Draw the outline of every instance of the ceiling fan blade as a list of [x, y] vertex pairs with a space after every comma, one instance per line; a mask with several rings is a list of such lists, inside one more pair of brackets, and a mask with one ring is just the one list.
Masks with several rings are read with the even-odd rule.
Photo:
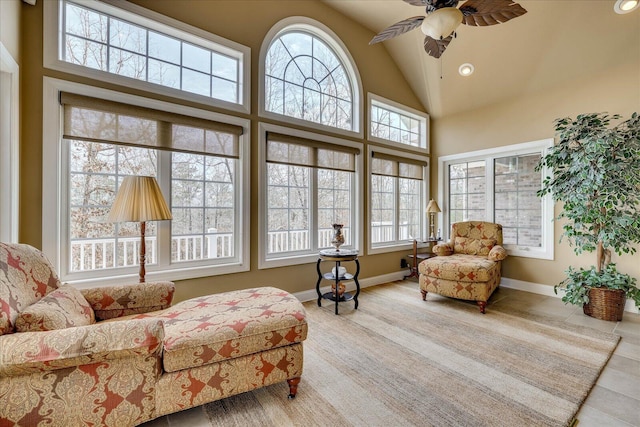
[[405, 2], [411, 5], [425, 7], [429, 5], [431, 1], [432, 0], [402, 0]]
[[437, 9], [448, 7], [457, 7], [459, 0], [430, 0], [430, 3]]
[[424, 43], [424, 48], [426, 53], [431, 56], [435, 58], [439, 58], [445, 50], [449, 44], [453, 37], [451, 34], [450, 36], [446, 38], [441, 40], [437, 40], [429, 36], [425, 36]]
[[463, 14], [463, 23], [472, 26], [488, 26], [503, 23], [517, 17], [524, 15], [527, 11], [521, 6], [511, 0], [469, 0], [460, 7], [460, 10]]
[[426, 7], [431, 10], [433, 10], [445, 7], [456, 7], [459, 1], [460, 0], [402, 0], [405, 2], [412, 5], [417, 6], [421, 6]]
[[404, 20], [394, 24], [377, 34], [369, 43], [371, 45], [397, 36], [403, 34], [420, 26], [424, 20], [424, 16], [415, 16], [417, 17], [408, 18]]

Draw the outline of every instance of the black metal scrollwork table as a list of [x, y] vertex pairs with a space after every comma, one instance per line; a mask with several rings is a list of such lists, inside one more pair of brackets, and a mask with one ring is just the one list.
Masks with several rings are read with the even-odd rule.
[[[318, 298], [317, 303], [320, 308], [323, 297], [324, 298], [335, 302], [335, 314], [338, 315], [338, 303], [353, 300], [357, 310], [358, 306], [358, 296], [360, 292], [360, 286], [358, 281], [358, 277], [360, 270], [360, 265], [358, 259], [358, 254], [357, 250], [348, 250], [344, 249], [340, 250], [330, 249], [320, 251], [319, 258], [317, 262], [317, 268], [318, 278], [316, 288]], [[347, 292], [338, 297], [339, 284], [341, 280], [354, 280], [356, 287], [356, 291], [353, 295]], [[323, 279], [334, 281], [336, 293], [329, 292], [322, 294], [320, 290], [320, 284]], [[354, 262], [356, 266], [355, 274], [351, 274], [347, 272], [340, 276], [340, 267], [342, 262]], [[335, 273], [331, 271], [323, 273], [321, 269], [321, 261], [335, 262]]]

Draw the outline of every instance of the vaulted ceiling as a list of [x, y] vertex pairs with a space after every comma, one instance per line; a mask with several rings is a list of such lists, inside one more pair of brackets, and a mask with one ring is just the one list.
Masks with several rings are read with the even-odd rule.
[[[640, 110], [640, 9], [625, 15], [616, 14], [613, 9], [614, 0], [517, 0], [528, 12], [524, 15], [502, 24], [486, 27], [458, 26], [457, 34], [439, 60], [429, 56], [423, 50], [423, 35], [419, 28], [383, 43], [428, 112], [435, 118], [480, 108], [514, 98], [550, 90], [571, 81], [587, 80], [599, 74], [606, 78], [607, 69], [630, 62], [637, 64], [638, 73], [629, 76], [630, 90], [638, 91], [638, 106]], [[424, 8], [413, 6], [400, 0], [324, 0], [327, 4], [368, 28], [375, 34], [392, 24], [406, 18], [424, 14]], [[474, 64], [475, 71], [471, 76], [463, 77], [458, 73], [459, 66], [466, 62]], [[377, 45], [365, 47], [375, 49]]]

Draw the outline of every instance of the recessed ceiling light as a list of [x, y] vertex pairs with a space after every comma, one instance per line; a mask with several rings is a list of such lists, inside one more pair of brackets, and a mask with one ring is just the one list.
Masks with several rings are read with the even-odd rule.
[[640, 6], [640, 0], [617, 0], [614, 5], [614, 11], [619, 14], [624, 14], [629, 13], [636, 9]]
[[469, 63], [465, 63], [459, 66], [459, 74], [466, 77], [467, 76], [471, 75], [474, 71], [474, 66]]

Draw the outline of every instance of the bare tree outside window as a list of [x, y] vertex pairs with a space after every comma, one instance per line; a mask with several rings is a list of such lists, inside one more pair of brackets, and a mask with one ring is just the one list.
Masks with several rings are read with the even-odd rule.
[[311, 193], [310, 186], [310, 174], [313, 168], [278, 164], [268, 164], [267, 171], [268, 176], [267, 195], [268, 204], [267, 223], [269, 238], [268, 253], [276, 253], [303, 250], [308, 250], [310, 246], [309, 234], [310, 230], [309, 209]]
[[202, 46], [198, 46], [150, 29], [65, 0], [64, 12], [63, 45], [60, 60], [109, 73], [144, 81], [204, 96], [234, 103], [240, 103], [240, 61], [235, 58]]
[[389, 176], [371, 175], [371, 199], [370, 203], [371, 209], [371, 242], [374, 243], [394, 242], [395, 238], [395, 229], [394, 225], [396, 192], [395, 178]]
[[[197, 154], [161, 152], [151, 148], [67, 139], [69, 150], [69, 206], [70, 272], [137, 265], [138, 225], [133, 223], [113, 224], [104, 221], [123, 176], [131, 175], [167, 176], [171, 186], [170, 201], [173, 213], [171, 246], [172, 262], [228, 257], [234, 256], [236, 159]], [[239, 63], [236, 59], [68, 1], [64, 5], [64, 39], [63, 60], [86, 67], [238, 103]], [[80, 134], [91, 135], [93, 140], [100, 140], [155, 141], [158, 137], [157, 122], [123, 115], [91, 111], [86, 117], [75, 116], [74, 124]], [[150, 221], [146, 230], [149, 265], [155, 264], [157, 251], [156, 224]], [[216, 143], [217, 133], [200, 130], [200, 144]], [[159, 160], [167, 156], [171, 167], [169, 174], [158, 169]], [[173, 138], [184, 137], [174, 128]], [[75, 109], [74, 114], [82, 114], [82, 109]]]
[[[171, 191], [170, 204], [173, 215], [171, 249], [173, 262], [187, 261], [234, 256], [235, 251], [233, 241], [235, 225], [235, 179], [236, 159], [185, 153], [169, 153], [146, 148], [70, 140], [68, 144], [70, 153], [69, 194], [71, 266], [69, 271], [80, 271], [88, 269], [113, 268], [137, 265], [137, 245], [139, 241], [138, 223], [125, 223], [115, 224], [104, 222], [117, 192], [117, 184], [127, 175], [157, 176], [159, 156], [171, 155]], [[148, 250], [150, 255], [148, 262], [153, 265], [157, 251], [156, 223], [150, 222], [147, 227]]]
[[273, 140], [267, 140], [266, 188], [267, 220], [267, 255], [275, 255], [290, 252], [308, 252], [330, 247], [333, 229], [332, 224], [339, 223], [344, 224], [345, 245], [353, 245], [354, 209], [354, 192], [355, 175], [353, 163], [356, 154], [343, 152], [336, 146], [337, 151], [328, 144], [318, 148], [313, 143], [297, 142], [279, 142], [275, 135]]
[[[80, 271], [89, 269], [112, 268], [138, 264], [137, 256], [134, 250], [139, 239], [139, 231], [135, 223], [112, 224], [105, 221], [116, 194], [118, 185], [124, 176], [129, 175], [156, 176], [157, 158], [155, 150], [83, 141], [69, 140], [70, 165], [69, 178], [69, 205], [70, 271]], [[150, 222], [145, 234], [151, 239], [150, 252], [155, 254], [155, 224]]]
[[423, 218], [422, 209], [424, 185], [421, 176], [423, 176], [423, 166], [411, 163], [405, 163], [401, 160], [379, 158], [375, 154], [371, 167], [373, 171], [370, 182], [371, 188], [371, 219], [370, 232], [372, 245], [381, 246], [405, 242], [410, 239], [422, 238], [422, 220]]
[[[311, 159], [293, 160], [287, 157], [301, 155], [295, 150], [317, 150], [312, 145], [302, 144], [305, 148], [282, 145], [272, 141], [271, 147], [279, 153], [274, 156], [268, 156], [266, 172], [267, 234], [267, 257], [289, 252], [308, 252], [331, 247], [332, 224], [339, 223], [344, 225], [343, 231], [346, 246], [354, 245], [355, 168], [348, 164], [340, 164], [343, 159], [355, 159], [354, 154], [337, 154], [328, 146], [321, 150], [328, 163], [335, 161], [335, 165], [314, 163]], [[354, 88], [347, 66], [338, 54], [322, 37], [311, 30], [302, 30], [289, 28], [272, 40], [264, 60], [264, 107], [266, 111], [339, 129], [354, 130], [356, 126]]]
[[422, 136], [426, 129], [426, 119], [415, 115], [392, 108], [378, 101], [371, 101], [370, 131], [372, 136], [382, 139], [415, 147], [424, 148], [426, 138]]
[[291, 31], [280, 36], [272, 42], [265, 59], [265, 110], [268, 111], [341, 129], [354, 130], [354, 110], [352, 85], [345, 68], [334, 51], [316, 35], [299, 31]]

